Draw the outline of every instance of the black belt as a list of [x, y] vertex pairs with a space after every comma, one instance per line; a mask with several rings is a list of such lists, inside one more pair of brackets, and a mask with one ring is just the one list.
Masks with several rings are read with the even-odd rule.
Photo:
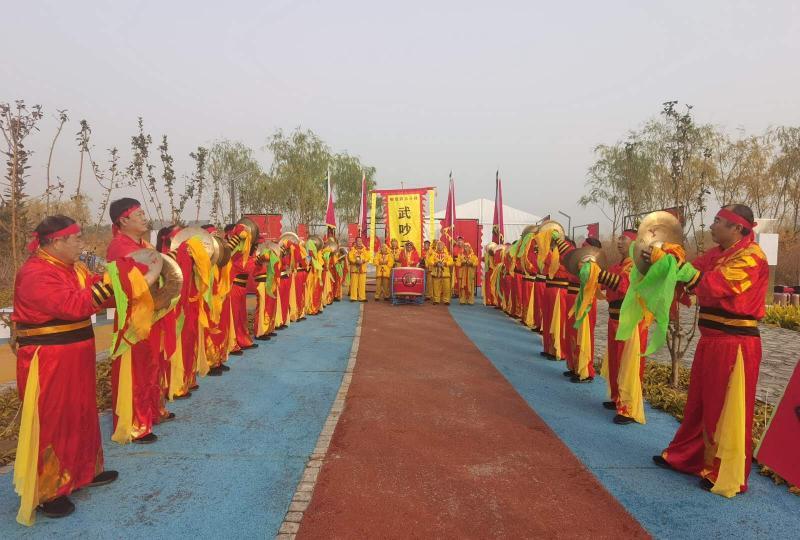
[[552, 280], [547, 280], [546, 283], [546, 287], [549, 288], [554, 288], [565, 289], [568, 287], [569, 283], [568, 281]]
[[701, 307], [698, 320], [698, 327], [718, 330], [732, 335], [755, 336], [760, 336], [757, 320], [748, 315], [736, 314], [720, 308]]
[[580, 290], [580, 286], [576, 285], [570, 284], [567, 289], [568, 294], [578, 294]]
[[243, 280], [235, 279], [233, 282], [234, 285], [240, 287], [247, 287], [247, 280]]
[[535, 281], [538, 282], [546, 282], [547, 279], [545, 275], [537, 274], [535, 277]]
[[15, 330], [17, 338], [17, 342], [20, 346], [29, 345], [61, 345], [79, 342], [95, 338], [90, 318], [78, 321], [53, 320], [40, 324], [17, 323]]
[[304, 268], [300, 268], [295, 271], [299, 272], [308, 272], [308, 269]]
[[530, 282], [534, 282], [536, 281], [536, 277], [534, 276], [523, 276], [523, 280], [526, 281]]
[[259, 274], [261, 275], [256, 275], [254, 278], [255, 282], [260, 283], [266, 283], [267, 277], [267, 275], [265, 274]]
[[608, 305], [609, 307], [608, 311], [610, 320], [614, 320], [618, 321], [619, 319], [620, 311], [623, 301], [622, 299], [618, 300], [608, 301]]
[[287, 272], [281, 272], [280, 276], [282, 279], [285, 278], [289, 278], [289, 273]]
[[250, 274], [246, 273], [235, 274], [235, 279], [248, 281], [249, 276], [249, 275]]

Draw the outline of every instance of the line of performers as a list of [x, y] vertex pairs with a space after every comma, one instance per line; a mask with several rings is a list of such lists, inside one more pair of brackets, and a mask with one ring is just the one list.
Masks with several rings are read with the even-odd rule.
[[431, 242], [425, 240], [421, 255], [412, 242], [407, 242], [401, 248], [397, 239], [382, 244], [376, 253], [372, 256], [360, 236], [348, 253], [348, 263], [350, 278], [350, 301], [366, 301], [366, 282], [367, 264], [375, 265], [376, 286], [374, 301], [389, 301], [391, 294], [390, 280], [393, 269], [399, 267], [419, 267], [425, 270], [426, 277], [425, 297], [435, 304], [449, 305], [452, 298], [459, 298], [460, 305], [474, 305], [476, 278], [479, 260], [471, 245], [459, 237], [453, 246], [451, 255], [444, 240], [438, 240], [431, 248]]
[[[148, 244], [149, 223], [138, 201], [126, 197], [109, 204], [113, 232], [103, 273], [93, 273], [79, 259], [84, 248], [79, 225], [71, 218], [59, 215], [45, 218], [36, 228], [28, 248], [31, 254], [16, 275], [12, 321], [12, 346], [17, 356], [17, 381], [22, 410], [13, 482], [21, 500], [17, 522], [32, 526], [37, 510], [48, 517], [63, 517], [75, 511], [69, 495], [77, 489], [107, 484], [117, 479], [117, 472], [105, 469], [96, 401], [96, 350], [91, 316], [105, 309], [116, 309], [110, 350], [113, 421], [112, 440], [118, 443], [152, 444], [158, 440], [153, 427], [176, 419], [166, 406], [171, 400], [191, 398], [203, 376], [220, 376], [230, 370], [227, 360], [259, 345], [254, 340], [269, 340], [288, 325], [319, 313], [332, 302], [341, 300], [346, 276], [347, 252], [332, 239], [313, 237], [304, 243], [293, 233], [285, 233], [278, 243], [262, 242], [257, 225], [245, 218], [221, 231], [211, 226], [182, 228], [174, 225], [158, 231], [156, 247]], [[252, 323], [248, 319], [247, 288], [252, 277], [256, 284], [256, 307]]]
[[601, 405], [615, 413], [614, 424], [645, 423], [642, 389], [646, 356], [664, 344], [669, 322], [681, 304], [699, 306], [698, 327], [700, 335], [692, 365], [687, 400], [681, 424], [670, 445], [652, 460], [661, 467], [700, 477], [700, 487], [728, 498], [746, 491], [752, 458], [752, 425], [757, 380], [762, 353], [758, 322], [764, 315], [769, 272], [766, 257], [754, 238], [753, 210], [743, 205], [729, 205], [720, 210], [709, 230], [716, 245], [689, 262], [681, 245], [682, 227], [672, 215], [659, 211], [645, 218], [638, 230], [625, 230], [615, 242], [621, 261], [608, 267], [598, 240], [591, 240], [577, 248], [558, 223], [551, 221], [527, 229], [513, 244], [490, 244], [486, 250], [484, 292], [485, 304], [500, 309], [542, 336], [544, 358], [567, 361], [564, 374], [572, 383], [591, 383], [595, 377], [594, 331], [598, 298], [608, 301], [608, 342], [601, 369], [610, 399]]

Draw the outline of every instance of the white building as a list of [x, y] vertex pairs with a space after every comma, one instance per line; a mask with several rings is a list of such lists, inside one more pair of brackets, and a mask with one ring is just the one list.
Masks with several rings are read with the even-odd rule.
[[[478, 219], [483, 228], [483, 245], [488, 244], [491, 240], [494, 209], [494, 200], [480, 198], [456, 206], [456, 219]], [[516, 240], [525, 226], [537, 223], [541, 218], [535, 215], [503, 204], [505, 237], [510, 242]], [[434, 213], [436, 237], [439, 238], [440, 220], [444, 219], [445, 210]]]

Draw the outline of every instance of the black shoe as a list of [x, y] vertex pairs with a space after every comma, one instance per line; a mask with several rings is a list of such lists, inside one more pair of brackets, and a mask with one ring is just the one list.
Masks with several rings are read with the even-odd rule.
[[618, 425], [627, 425], [635, 422], [634, 419], [620, 414], [618, 414], [613, 418], [613, 422]]
[[269, 334], [270, 337], [274, 337], [278, 335], [277, 332], [274, 331]]
[[150, 433], [146, 435], [132, 440], [133, 443], [138, 444], [150, 444], [156, 442], [158, 438], [154, 433]]
[[91, 483], [89, 483], [87, 487], [95, 487], [104, 485], [109, 484], [117, 480], [118, 476], [118, 472], [113, 470], [105, 470], [94, 477]]
[[75, 506], [66, 495], [57, 498], [39, 505], [38, 509], [46, 516], [52, 518], [59, 518], [67, 516], [74, 512]]
[[168, 422], [173, 420], [177, 417], [176, 416], [174, 412], [169, 412], [166, 415], [161, 417], [159, 421], [159, 423], [160, 423]]
[[673, 468], [665, 458], [664, 459], [662, 455], [656, 455], [651, 457], [654, 463], [660, 467], [665, 468], [663, 469], [673, 470]]
[[192, 394], [191, 392], [187, 392], [187, 393], [182, 395], [178, 395], [174, 396], [173, 400], [179, 400], [186, 399], [190, 398]]
[[246, 347], [243, 347], [244, 350], [255, 349], [253, 348], [258, 348], [259, 345], [256, 343], [252, 343], [252, 344]]
[[552, 356], [552, 355], [544, 351], [542, 351], [538, 354], [541, 356], [547, 358], [551, 358]]
[[199, 385], [197, 384], [192, 385], [194, 386], [189, 387], [189, 390], [192, 391], [199, 389]]
[[229, 352], [229, 355], [234, 356], [241, 356], [244, 354], [242, 350], [237, 350]]
[[210, 369], [207, 375], [210, 376], [220, 376], [224, 373], [222, 371], [219, 367], [215, 367], [211, 369]]
[[709, 492], [713, 489], [715, 484], [706, 478], [704, 478], [700, 480], [699, 484], [701, 488], [702, 489]]
[[304, 316], [299, 318], [298, 317], [298, 322], [301, 321], [307, 320], [305, 319], [308, 317]]
[[277, 328], [277, 329], [281, 330], [279, 329], [284, 329], [288, 327], [288, 325], [287, 324], [283, 324]]
[[604, 403], [603, 401], [603, 406], [605, 409], [612, 410], [616, 410], [616, 403], [613, 401], [605, 401]]
[[570, 382], [578, 384], [582, 384], [591, 383], [593, 382], [593, 377], [588, 377], [584, 379], [582, 379], [578, 376], [575, 376], [571, 377]]
[[222, 364], [218, 367], [224, 372], [227, 372], [231, 370], [232, 369], [228, 366], [224, 364]]
[[573, 371], [569, 370], [562, 372], [562, 374], [563, 376], [568, 377], [574, 377], [575, 375]]
[[379, 302], [381, 299], [376, 297], [375, 299], [374, 297], [374, 300]]
[[341, 301], [341, 299], [336, 298], [332, 301], [337, 302]]
[[268, 334], [264, 334], [266, 335], [263, 335], [255, 337], [255, 339], [261, 341], [265, 341], [270, 340], [270, 336]]

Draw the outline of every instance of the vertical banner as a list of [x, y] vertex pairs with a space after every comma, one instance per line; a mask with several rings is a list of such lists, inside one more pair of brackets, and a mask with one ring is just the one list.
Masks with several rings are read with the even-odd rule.
[[370, 257], [374, 254], [375, 243], [376, 225], [376, 216], [375, 216], [377, 204], [377, 193], [372, 193], [371, 196], [370, 230], [369, 249]]
[[410, 240], [418, 250], [422, 250], [422, 229], [421, 194], [417, 193], [410, 194], [390, 194], [386, 196], [388, 223], [387, 221], [388, 238], [398, 240], [401, 246]]
[[428, 190], [428, 210], [429, 214], [428, 233], [428, 240], [432, 242], [434, 238], [435, 231], [434, 208], [435, 194], [435, 190], [431, 189], [432, 190]]

